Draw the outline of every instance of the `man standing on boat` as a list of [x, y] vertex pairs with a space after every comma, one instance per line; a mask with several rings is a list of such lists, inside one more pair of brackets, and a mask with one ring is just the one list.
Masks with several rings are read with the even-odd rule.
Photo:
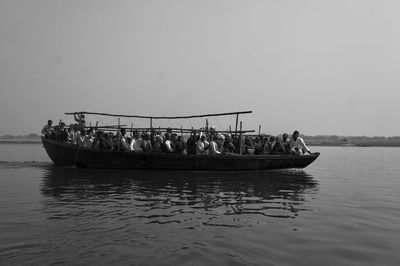
[[299, 131], [295, 130], [292, 135], [290, 139], [290, 142], [291, 154], [296, 155], [301, 155], [306, 153], [312, 154], [310, 150], [306, 145], [304, 141], [300, 136], [299, 138]]

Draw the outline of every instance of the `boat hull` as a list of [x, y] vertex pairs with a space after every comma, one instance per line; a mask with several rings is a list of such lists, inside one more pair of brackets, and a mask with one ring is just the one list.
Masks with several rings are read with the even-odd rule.
[[48, 155], [55, 164], [65, 166], [69, 165], [78, 167], [89, 168], [128, 169], [168, 170], [224, 170], [228, 171], [247, 170], [265, 170], [295, 168], [304, 168], [313, 162], [319, 155], [319, 153], [299, 156], [287, 155], [225, 155], [221, 156], [199, 155], [188, 155], [159, 153], [138, 153], [122, 151], [91, 149], [79, 147], [68, 144], [61, 144], [54, 141], [42, 138], [43, 144]]

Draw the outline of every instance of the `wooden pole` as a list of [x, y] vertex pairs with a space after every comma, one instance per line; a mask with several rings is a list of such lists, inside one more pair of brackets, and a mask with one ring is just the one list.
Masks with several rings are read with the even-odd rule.
[[152, 120], [154, 119], [150, 118], [150, 128], [151, 132], [153, 128]]
[[[242, 155], [242, 132], [240, 132], [239, 136], [239, 154]], [[240, 121], [240, 131], [242, 130], [242, 121]]]
[[118, 152], [119, 150], [120, 142], [121, 138], [120, 127], [120, 119], [118, 116], [118, 133], [117, 131], [118, 136], [117, 141], [118, 139], [117, 147]]
[[258, 135], [260, 135], [261, 131], [261, 125], [259, 125]]
[[[235, 129], [235, 133], [237, 130], [238, 126], [238, 122], [239, 114], [236, 114], [236, 118]], [[235, 139], [236, 137], [236, 133], [235, 134]]]

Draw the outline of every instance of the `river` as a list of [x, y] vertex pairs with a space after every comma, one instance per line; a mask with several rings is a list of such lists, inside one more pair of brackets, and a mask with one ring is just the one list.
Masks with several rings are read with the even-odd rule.
[[400, 148], [340, 147], [311, 147], [322, 153], [312, 165], [303, 170], [267, 171], [246, 172], [98, 170], [57, 167], [52, 165], [40, 144], [0, 144], [0, 265], [336, 265], [398, 265], [400, 258], [400, 186], [398, 181], [400, 170]]

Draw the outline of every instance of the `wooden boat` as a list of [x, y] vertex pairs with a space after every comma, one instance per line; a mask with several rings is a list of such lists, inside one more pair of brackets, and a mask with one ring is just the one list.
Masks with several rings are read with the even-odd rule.
[[298, 156], [290, 155], [222, 155], [218, 156], [202, 155], [189, 155], [158, 153], [139, 153], [123, 151], [93, 149], [64, 144], [42, 137], [42, 141], [45, 149], [50, 158], [56, 165], [67, 166], [73, 166], [87, 168], [133, 169], [170, 170], [228, 170], [232, 171], [241, 170], [264, 170], [294, 168], [304, 168], [317, 159], [319, 153]]
[[[128, 151], [106, 150], [80, 147], [69, 144], [65, 144], [42, 137], [43, 145], [49, 157], [56, 165], [65, 166], [73, 166], [85, 168], [131, 169], [166, 170], [222, 170], [227, 171], [250, 170], [266, 170], [296, 168], [304, 168], [317, 159], [320, 154], [316, 153], [298, 156], [292, 155], [245, 155], [235, 154], [210, 156], [212, 155], [203, 155], [155, 153], [149, 153], [143, 152], [139, 153]], [[205, 115], [201, 116], [231, 115], [236, 114], [236, 128], [235, 133], [239, 133], [241, 138], [243, 133], [255, 131], [244, 131], [241, 126], [239, 131], [237, 130], [238, 118], [239, 114], [252, 112], [250, 111], [242, 112]], [[166, 117], [141, 117], [142, 118], [150, 118], [150, 124], [155, 119], [166, 119]], [[167, 117], [169, 119], [173, 119], [177, 117]], [[89, 112], [79, 112], [87, 114]], [[111, 115], [114, 116], [123, 116], [121, 115]], [[129, 116], [132, 117], [138, 117], [140, 116]]]

